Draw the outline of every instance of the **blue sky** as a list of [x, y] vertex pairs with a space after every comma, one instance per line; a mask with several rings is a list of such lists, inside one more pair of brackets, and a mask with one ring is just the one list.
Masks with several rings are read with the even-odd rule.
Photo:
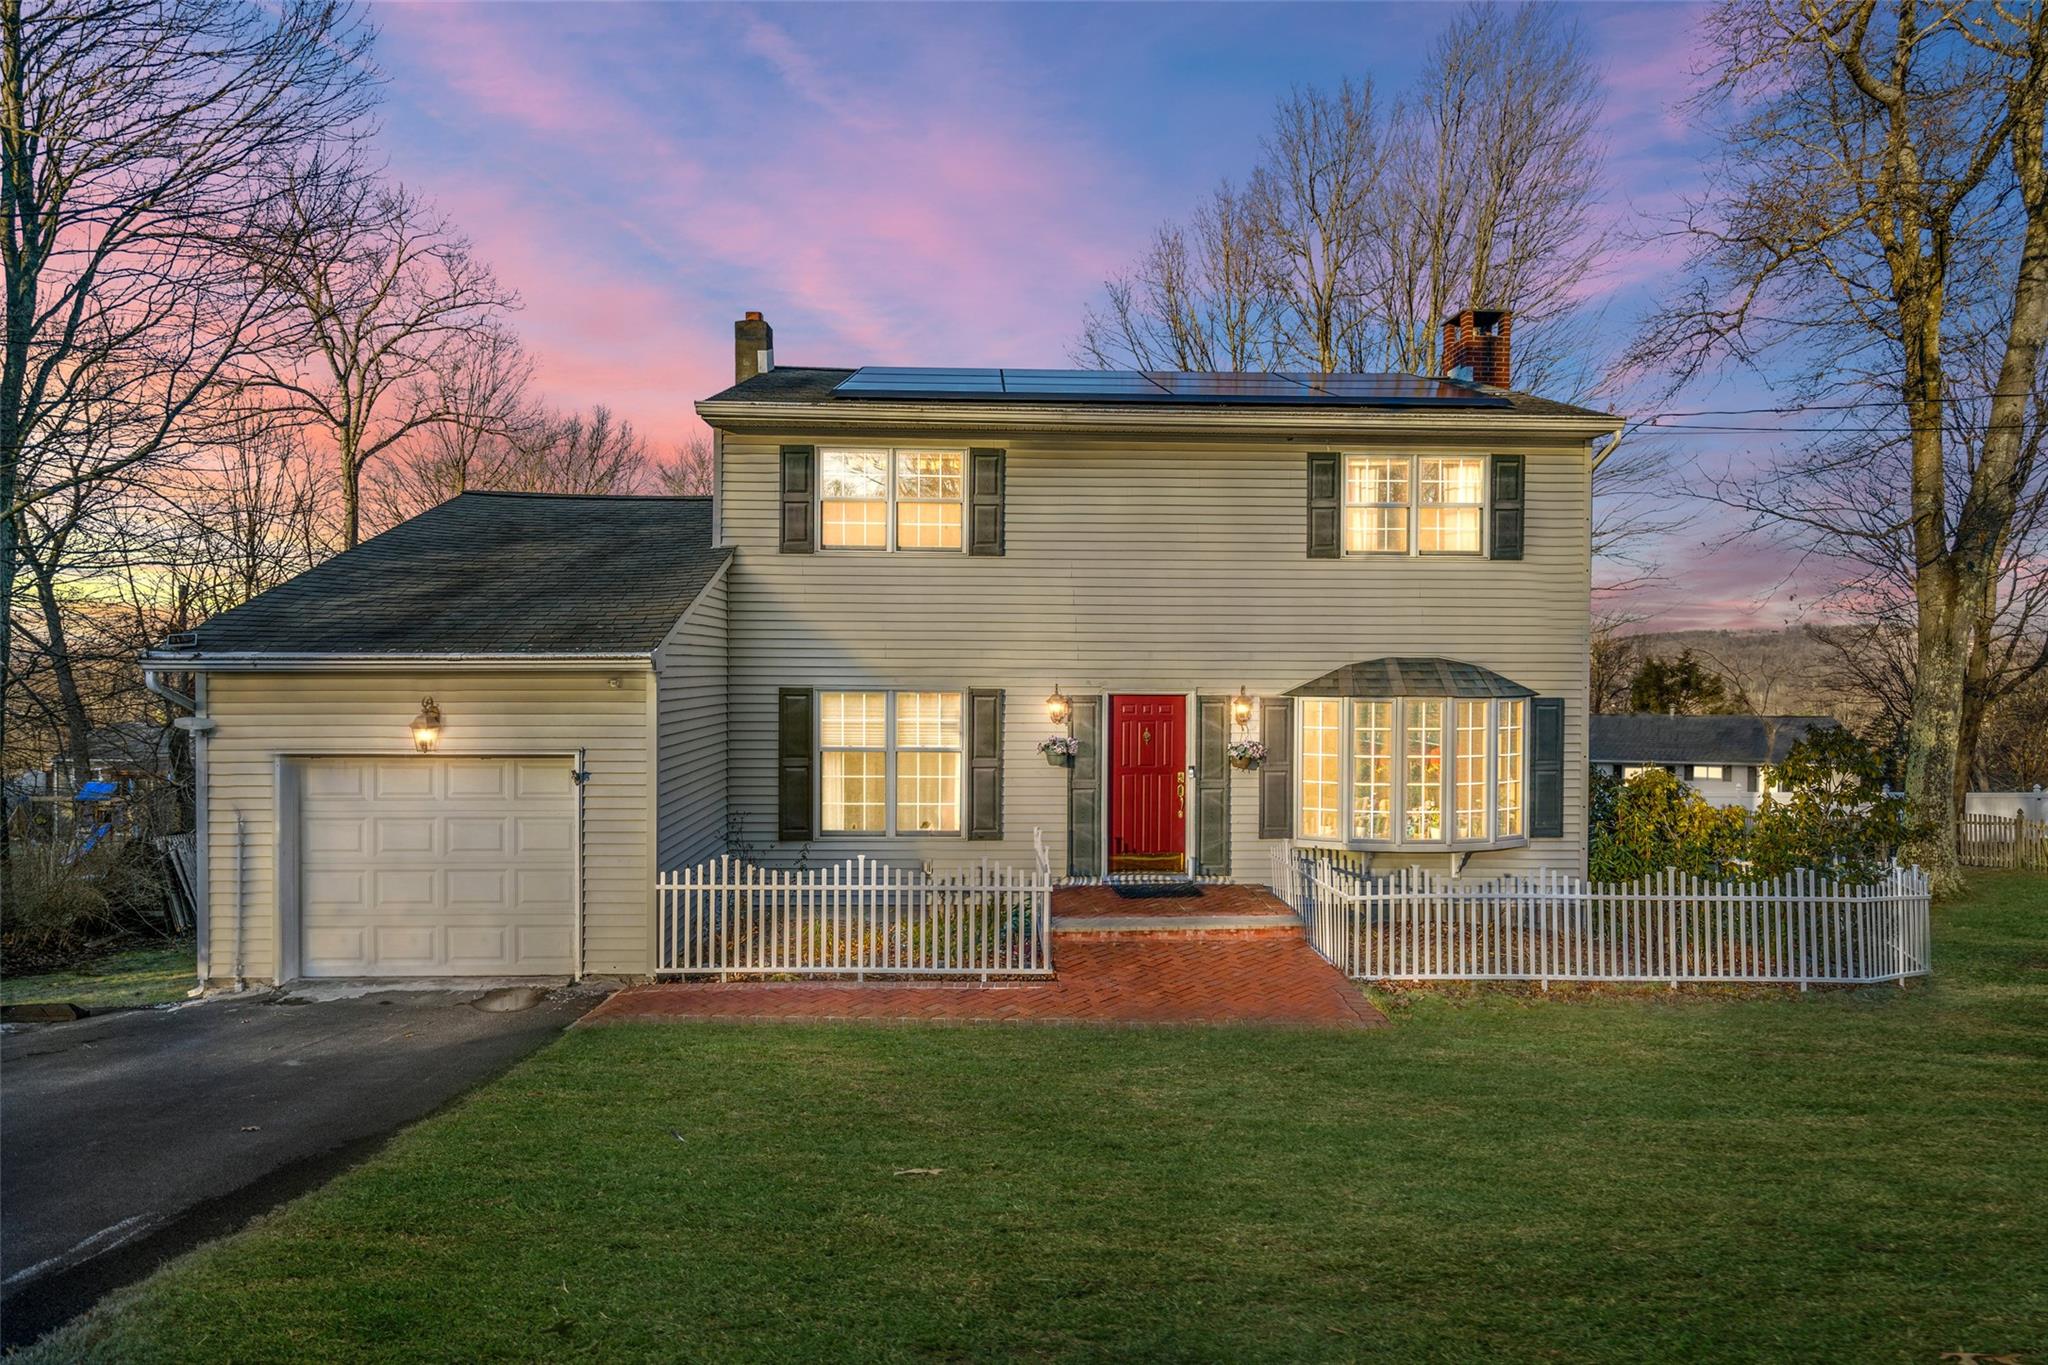
[[[1059, 365], [1104, 277], [1131, 260], [1158, 221], [1183, 214], [1221, 178], [1246, 174], [1276, 99], [1291, 85], [1369, 76], [1391, 93], [1410, 81], [1448, 5], [915, 5], [377, 4], [372, 8], [387, 85], [382, 145], [396, 174], [440, 202], [525, 302], [518, 324], [558, 402], [608, 404], [665, 446], [697, 429], [689, 404], [729, 381], [731, 320], [747, 308], [768, 314], [782, 362]], [[1695, 10], [1680, 5], [1601, 5], [1578, 10], [1606, 76], [1610, 204], [1617, 221], [1646, 222], [1700, 187], [1709, 147], [1672, 105], [1688, 88]], [[1662, 547], [1678, 589], [1644, 596], [1663, 624], [1778, 624], [1782, 610], [1752, 610], [1780, 576], [1781, 557], [1725, 550], [1726, 522], [1702, 508], [1703, 523]], [[1676, 257], [1653, 241], [1619, 252], [1598, 299], [1617, 329], [1638, 317]], [[1714, 463], [1739, 453], [1699, 436], [1682, 440], [1688, 459]], [[1702, 395], [1714, 406], [1741, 406], [1759, 391], [1749, 380]]]

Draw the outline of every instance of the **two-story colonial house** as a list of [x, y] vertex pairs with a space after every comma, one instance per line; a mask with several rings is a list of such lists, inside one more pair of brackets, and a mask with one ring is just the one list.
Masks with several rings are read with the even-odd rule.
[[[912, 866], [1045, 859], [1074, 880], [1142, 873], [1265, 882], [1273, 850], [1293, 844], [1352, 851], [1378, 865], [1486, 872], [1584, 868], [1592, 468], [1619, 428], [1616, 417], [1513, 391], [1508, 316], [1467, 310], [1445, 322], [1446, 376], [778, 367], [767, 322], [752, 313], [735, 326], [736, 383], [697, 405], [716, 437], [717, 487], [710, 500], [466, 494], [149, 653], [153, 685], [188, 704], [200, 751], [206, 979], [284, 979], [304, 975], [646, 974], [654, 965], [653, 881], [658, 872], [725, 852], [770, 867], [865, 856]], [[1040, 752], [1053, 737], [1076, 741], [1071, 760]]]

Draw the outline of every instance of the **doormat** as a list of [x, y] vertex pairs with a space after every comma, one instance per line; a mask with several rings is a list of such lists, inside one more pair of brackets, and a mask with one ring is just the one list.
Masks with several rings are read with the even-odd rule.
[[1199, 897], [1204, 893], [1199, 885], [1191, 881], [1170, 881], [1166, 882], [1111, 883], [1111, 888], [1120, 899], [1174, 899]]

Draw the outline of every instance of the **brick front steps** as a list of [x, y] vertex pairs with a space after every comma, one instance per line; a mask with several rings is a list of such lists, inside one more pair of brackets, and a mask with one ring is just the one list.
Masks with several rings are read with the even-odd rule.
[[[1332, 1028], [1370, 1028], [1387, 1023], [1360, 990], [1309, 948], [1292, 913], [1260, 888], [1214, 887], [1198, 900], [1120, 901], [1103, 887], [1058, 890], [1054, 904], [1054, 980], [998, 984], [867, 982], [671, 982], [628, 988], [583, 1018], [583, 1025], [665, 1019], [1058, 1022], [1128, 1024], [1252, 1024]], [[1103, 901], [1138, 910], [1135, 915], [1103, 910]]]

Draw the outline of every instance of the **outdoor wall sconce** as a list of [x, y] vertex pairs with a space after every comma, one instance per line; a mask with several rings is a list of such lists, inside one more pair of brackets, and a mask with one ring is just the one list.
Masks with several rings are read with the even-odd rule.
[[442, 713], [431, 697], [423, 697], [420, 711], [412, 721], [410, 727], [411, 737], [417, 751], [421, 753], [433, 752], [438, 742], [442, 726]]
[[1247, 728], [1254, 712], [1254, 702], [1242, 685], [1239, 694], [1230, 701], [1230, 712], [1232, 720], [1241, 729]]
[[1046, 700], [1047, 714], [1052, 723], [1065, 726], [1071, 714], [1071, 700], [1061, 694], [1056, 683], [1052, 693]]

